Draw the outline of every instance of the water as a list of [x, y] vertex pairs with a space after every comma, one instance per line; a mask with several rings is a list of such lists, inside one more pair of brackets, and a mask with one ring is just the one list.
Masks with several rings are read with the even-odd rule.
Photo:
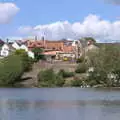
[[0, 89], [0, 120], [120, 120], [120, 90], [114, 89], [89, 89], [69, 88], [57, 88], [49, 89], [46, 88], [42, 89]]

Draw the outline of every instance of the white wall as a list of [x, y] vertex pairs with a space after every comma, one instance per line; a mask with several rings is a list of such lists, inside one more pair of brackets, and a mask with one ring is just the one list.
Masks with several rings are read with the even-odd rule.
[[34, 59], [34, 53], [31, 51], [29, 51], [27, 52], [29, 57]]
[[20, 49], [24, 49], [27, 53], [28, 51], [28, 47], [24, 45], [22, 45], [21, 44]]
[[6, 44], [5, 43], [2, 47], [1, 52], [0, 50], [0, 55], [4, 57], [7, 57], [9, 54], [9, 46]]
[[12, 45], [12, 47], [16, 49], [20, 49], [20, 47], [15, 41]]

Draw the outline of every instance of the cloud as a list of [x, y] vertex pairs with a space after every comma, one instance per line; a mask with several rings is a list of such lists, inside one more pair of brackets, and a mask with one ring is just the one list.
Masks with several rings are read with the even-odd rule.
[[106, 42], [114, 42], [114, 41], [118, 42], [120, 39], [120, 21], [118, 20], [117, 20], [113, 22], [101, 19], [100, 16], [95, 15], [91, 14], [90, 14], [82, 21], [84, 22], [79, 22], [71, 23], [67, 21], [62, 21], [64, 22], [59, 21], [51, 24], [42, 25], [38, 25], [33, 27], [29, 26], [27, 26], [21, 27], [17, 30], [21, 33], [27, 36], [28, 35], [36, 35], [40, 37], [43, 35], [44, 35], [46, 39], [55, 40], [61, 39], [63, 38], [78, 39], [78, 38], [90, 36], [95, 38], [99, 41]]
[[14, 16], [16, 15], [19, 10], [19, 8], [13, 3], [1, 3], [0, 1], [0, 24], [5, 24], [11, 21]]

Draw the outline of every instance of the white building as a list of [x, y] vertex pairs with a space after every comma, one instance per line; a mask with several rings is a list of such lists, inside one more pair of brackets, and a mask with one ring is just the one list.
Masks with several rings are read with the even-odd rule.
[[14, 43], [10, 45], [6, 44], [3, 45], [0, 52], [0, 56], [3, 57], [7, 57], [10, 53], [12, 50], [17, 50], [22, 49], [26, 51], [29, 57], [34, 59], [34, 53], [31, 51], [29, 51], [27, 46], [23, 44], [21, 45], [17, 44], [19, 43], [14, 42]]
[[12, 45], [12, 47], [16, 49], [16, 50], [21, 48], [20, 47], [15, 41]]
[[7, 57], [9, 54], [9, 50], [10, 50], [8, 45], [6, 44], [5, 43], [2, 47], [1, 52], [0, 50], [0, 55], [3, 57]]
[[27, 46], [23, 44], [20, 46], [20, 49], [22, 49], [26, 51], [27, 53], [29, 51]]
[[35, 54], [31, 51], [29, 51], [27, 52], [29, 57], [33, 59], [35, 58], [34, 55]]

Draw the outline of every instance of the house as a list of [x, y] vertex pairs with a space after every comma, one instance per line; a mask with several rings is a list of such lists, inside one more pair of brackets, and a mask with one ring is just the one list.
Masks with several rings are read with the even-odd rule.
[[98, 50], [98, 47], [93, 40], [89, 39], [91, 40], [87, 39], [87, 40], [83, 38], [79, 40], [74, 40], [72, 44], [73, 47], [74, 45], [74, 50], [76, 57], [77, 58], [78, 58], [85, 55], [86, 53], [90, 51], [94, 51]]
[[20, 49], [22, 49], [26, 51], [27, 53], [29, 51], [27, 46], [23, 44], [20, 46]]
[[15, 41], [12, 45], [12, 47], [16, 49], [16, 50], [21, 48], [20, 47]]
[[44, 52], [43, 54], [48, 58], [48, 56], [56, 59], [63, 59], [65, 57], [71, 58], [75, 58], [74, 46], [72, 46], [72, 42], [74, 41], [63, 40], [59, 40], [53, 41], [47, 40], [41, 39], [43, 40], [28, 40], [27, 42], [27, 46], [29, 50], [30, 50], [36, 47], [39, 48], [43, 48]]
[[34, 53], [31, 51], [27, 51], [29, 57], [33, 59], [35, 58]]
[[1, 49], [0, 54], [2, 57], [7, 57], [9, 54], [9, 50], [10, 50], [8, 45], [6, 44], [4, 44]]
[[4, 41], [0, 39], [0, 47], [2, 47], [3, 46], [5, 42]]
[[34, 53], [31, 51], [27, 49], [29, 48], [25, 45], [23, 44], [19, 44], [16, 42], [12, 42], [14, 43], [5, 43], [1, 48], [0, 55], [3, 57], [8, 57], [6, 56], [10, 55], [10, 53], [14, 52], [16, 50], [22, 49], [26, 51], [29, 57], [33, 58], [34, 60]]

